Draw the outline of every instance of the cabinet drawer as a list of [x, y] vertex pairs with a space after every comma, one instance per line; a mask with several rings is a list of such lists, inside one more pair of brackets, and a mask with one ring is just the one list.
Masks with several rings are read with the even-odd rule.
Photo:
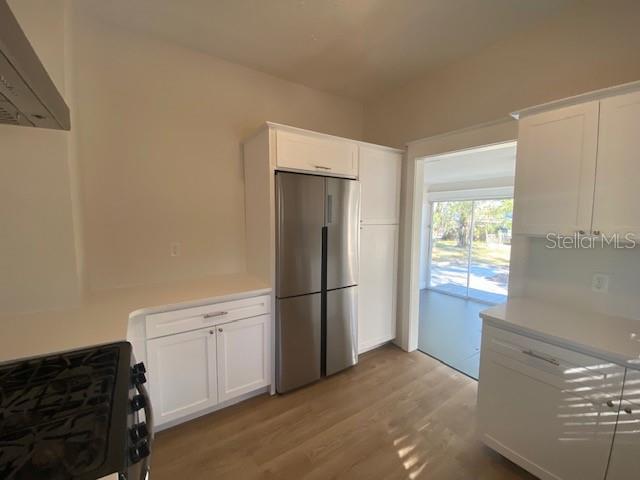
[[148, 315], [146, 319], [146, 334], [148, 339], [197, 329], [241, 319], [269, 313], [271, 301], [268, 295], [260, 296], [190, 308]]
[[619, 398], [624, 371], [623, 367], [612, 364], [603, 360], [504, 330], [485, 325], [484, 330], [483, 351], [497, 353], [506, 366], [530, 377], [563, 390], [567, 394], [572, 393], [578, 396], [590, 398], [596, 403], [617, 402]]
[[358, 151], [356, 143], [338, 139], [318, 137], [295, 132], [277, 131], [276, 136], [276, 144], [277, 168], [313, 172], [326, 175], [344, 176], [354, 178], [358, 177]]

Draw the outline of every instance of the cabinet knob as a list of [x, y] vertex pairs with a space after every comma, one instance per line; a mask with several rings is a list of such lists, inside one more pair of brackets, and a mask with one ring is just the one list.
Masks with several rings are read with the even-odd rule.
[[215, 332], [214, 330], [210, 330], [209, 333], [213, 335]]
[[223, 329], [221, 328], [218, 329], [219, 332], [223, 332]]
[[614, 404], [613, 401], [610, 400], [606, 402], [606, 404], [609, 408], [613, 408]]
[[593, 234], [597, 236], [601, 235], [601, 234], [600, 230], [595, 230], [594, 229]]
[[585, 234], [585, 230], [579, 230], [578, 233], [579, 235], [583, 235]]
[[627, 407], [627, 408], [624, 409], [624, 412], [630, 415], [633, 414], [633, 410], [632, 409]]

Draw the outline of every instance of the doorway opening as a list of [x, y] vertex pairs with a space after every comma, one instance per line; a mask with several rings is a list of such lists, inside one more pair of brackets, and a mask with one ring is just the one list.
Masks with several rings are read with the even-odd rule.
[[467, 150], [426, 159], [424, 165], [424, 195], [422, 226], [421, 284], [419, 314], [418, 349], [475, 379], [479, 377], [479, 358], [482, 324], [479, 313], [490, 306], [507, 300], [508, 288], [513, 200], [513, 183], [515, 171], [515, 142], [503, 145]]

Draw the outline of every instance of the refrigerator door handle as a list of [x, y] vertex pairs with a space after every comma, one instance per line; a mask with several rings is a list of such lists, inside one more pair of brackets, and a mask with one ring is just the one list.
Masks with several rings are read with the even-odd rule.
[[327, 224], [331, 224], [333, 220], [333, 197], [330, 193], [327, 196]]

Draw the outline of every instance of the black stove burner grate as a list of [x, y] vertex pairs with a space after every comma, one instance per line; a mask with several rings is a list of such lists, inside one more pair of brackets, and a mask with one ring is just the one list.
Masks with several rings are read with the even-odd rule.
[[98, 347], [89, 349], [20, 362], [0, 367], [0, 478], [9, 480], [72, 478], [97, 468], [104, 463], [106, 457], [112, 401], [118, 367], [119, 347]]

